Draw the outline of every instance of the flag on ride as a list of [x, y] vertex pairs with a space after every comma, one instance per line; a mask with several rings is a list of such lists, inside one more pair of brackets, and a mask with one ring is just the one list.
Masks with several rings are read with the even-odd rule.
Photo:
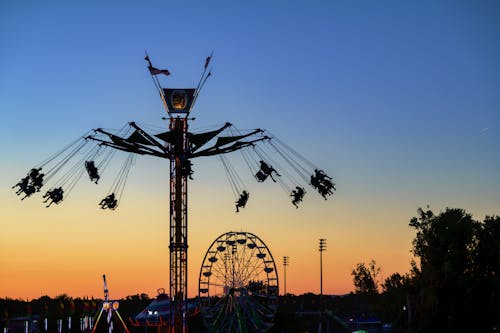
[[149, 72], [150, 70], [151, 75], [157, 75], [162, 74], [167, 76], [171, 74], [170, 73], [169, 70], [165, 69], [158, 69], [152, 66], [148, 66]]
[[151, 75], [157, 75], [162, 74], [167, 76], [171, 74], [170, 73], [169, 70], [165, 69], [159, 69], [154, 67], [151, 62], [147, 54], [144, 59], [148, 62], [148, 68], [150, 72]]
[[211, 55], [207, 57], [205, 63], [204, 68], [206, 69], [208, 66], [211, 60], [212, 56], [213, 55]]

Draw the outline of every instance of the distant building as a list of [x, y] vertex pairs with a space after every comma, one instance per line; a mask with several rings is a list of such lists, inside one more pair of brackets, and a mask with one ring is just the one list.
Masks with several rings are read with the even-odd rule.
[[[163, 292], [158, 294], [157, 298], [151, 302], [148, 306], [133, 318], [129, 318], [131, 325], [135, 327], [145, 327], [144, 332], [168, 332], [170, 305], [170, 299], [168, 294]], [[188, 302], [188, 312], [190, 316], [197, 313], [197, 309], [193, 302]]]
[[380, 319], [373, 317], [364, 317], [360, 318], [348, 318], [348, 325], [351, 332], [357, 332], [357, 331], [373, 333], [388, 333], [392, 332], [390, 325], [384, 325]]
[[8, 326], [6, 327], [6, 331], [3, 333], [39, 333], [39, 325], [40, 315], [34, 315], [30, 316], [17, 317], [9, 318]]
[[130, 317], [130, 321], [133, 326], [151, 327], [155, 327], [168, 326], [170, 306], [170, 299], [168, 295], [169, 294], [161, 293], [149, 305], [132, 319]]

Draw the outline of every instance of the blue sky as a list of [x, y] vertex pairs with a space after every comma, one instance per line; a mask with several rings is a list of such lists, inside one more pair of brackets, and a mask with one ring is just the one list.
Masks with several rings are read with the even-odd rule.
[[[417, 208], [428, 204], [436, 211], [448, 206], [468, 209], [480, 219], [486, 214], [500, 214], [500, 3], [495, 1], [256, 1], [249, 2], [205, 1], [149, 1], [133, 2], [111, 1], [1, 1], [0, 6], [0, 145], [3, 158], [0, 174], [1, 198], [15, 200], [7, 189], [32, 166], [92, 127], [118, 128], [130, 120], [162, 126], [164, 112], [143, 60], [145, 49], [156, 67], [169, 69], [173, 74], [161, 81], [167, 86], [196, 86], [206, 56], [214, 51], [213, 76], [209, 79], [193, 113], [193, 128], [231, 121], [240, 128], [266, 128], [326, 170], [335, 178], [340, 192], [325, 212], [324, 220], [336, 217], [357, 226], [355, 234], [371, 229], [370, 220], [384, 221], [380, 232], [381, 241], [389, 243], [393, 230], [407, 241], [413, 237], [406, 224]], [[220, 166], [208, 162], [199, 166], [224, 176]], [[154, 183], [156, 176], [149, 175], [132, 180], [139, 188], [141, 182]], [[199, 179], [199, 188], [214, 186], [216, 179]], [[339, 232], [331, 225], [323, 225], [324, 233]], [[370, 259], [374, 249], [367, 248], [361, 258]], [[400, 248], [395, 245], [393, 251], [407, 251], [408, 247]], [[315, 219], [313, 211], [303, 219]], [[158, 187], [150, 193], [161, 192], [164, 188]]]

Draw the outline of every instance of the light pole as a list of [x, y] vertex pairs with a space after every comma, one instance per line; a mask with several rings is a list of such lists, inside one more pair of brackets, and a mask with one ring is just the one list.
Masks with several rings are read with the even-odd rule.
[[322, 238], [320, 238], [319, 241], [320, 263], [320, 295], [323, 295], [323, 278], [322, 261], [322, 252], [326, 250], [326, 239]]
[[284, 256], [283, 258], [284, 274], [284, 294], [285, 296], [287, 292], [286, 291], [286, 268], [289, 264], [289, 258], [288, 256]]

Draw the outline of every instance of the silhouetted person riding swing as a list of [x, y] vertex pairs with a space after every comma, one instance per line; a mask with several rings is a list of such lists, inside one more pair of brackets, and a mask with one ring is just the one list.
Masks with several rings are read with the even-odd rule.
[[90, 180], [95, 182], [97, 184], [100, 178], [97, 167], [95, 165], [94, 161], [86, 161], [85, 163], [85, 167], [89, 176]]
[[241, 194], [239, 199], [236, 202], [236, 212], [239, 212], [239, 208], [243, 208], [245, 207], [249, 197], [249, 193], [245, 190], [243, 190]]
[[34, 181], [37, 177], [39, 175], [39, 171], [43, 170], [41, 169], [43, 168], [32, 168], [29, 173], [28, 175], [29, 175], [31, 181]]
[[[281, 176], [282, 175], [278, 174], [276, 170], [272, 167], [263, 161], [261, 159], [260, 164], [260, 168], [259, 172], [255, 175], [259, 181], [263, 182], [267, 177], [268, 176], [275, 182], [277, 181], [273, 178], [272, 173], [273, 171], [277, 176]], [[260, 180], [259, 176], [259, 173], [263, 174], [265, 176], [263, 180]], [[260, 176], [261, 178], [263, 177], [261, 176]]]
[[313, 175], [311, 175], [310, 180], [311, 185], [315, 188], [318, 189], [321, 185], [317, 178]]
[[323, 170], [315, 169], [315, 176], [318, 181], [322, 182], [326, 180], [326, 179], [331, 180], [333, 179], [327, 175], [326, 174]]
[[183, 176], [190, 177], [188, 178], [192, 180], [192, 174], [194, 173], [192, 169], [192, 162], [188, 159], [183, 156], [181, 158], [181, 173]]
[[117, 200], [114, 193], [112, 193], [106, 197], [104, 199], [103, 198], [99, 204], [101, 207], [101, 209], [109, 209], [114, 210], [117, 206]]
[[19, 188], [16, 192], [17, 195], [19, 195], [23, 192], [24, 192], [27, 187], [29, 183], [29, 176], [25, 176], [27, 177], [22, 178], [18, 183], [13, 186], [12, 185], [12, 189], [19, 187]]
[[259, 170], [255, 175], [256, 179], [260, 182], [264, 182], [267, 179], [268, 175], [263, 173], [263, 172]]
[[298, 208], [298, 203], [301, 202], [306, 192], [305, 192], [304, 188], [297, 186], [296, 186], [295, 190], [292, 191], [291, 196], [293, 197], [292, 202], [293, 205], [297, 208]]
[[23, 191], [25, 195], [21, 200], [23, 200], [31, 195], [36, 192], [36, 188], [32, 185], [29, 185], [29, 183], [23, 190]]
[[44, 174], [39, 172], [42, 168], [33, 168], [28, 172], [27, 176], [21, 179], [16, 185], [12, 186], [13, 189], [19, 187], [16, 192], [17, 196], [24, 192], [25, 196], [20, 200], [24, 200], [27, 197], [40, 190], [43, 185], [43, 180]]
[[328, 195], [332, 195], [333, 193], [332, 189], [335, 190], [335, 185], [331, 180], [333, 179], [327, 175], [321, 170], [315, 169], [315, 174], [311, 176], [310, 181], [312, 186], [318, 190], [318, 191], [324, 198], [326, 200]]
[[321, 187], [317, 189], [326, 201], [327, 199], [327, 195], [332, 195], [333, 193], [330, 188], [329, 188], [322, 186]]
[[322, 170], [315, 169], [315, 173], [316, 179], [323, 184], [326, 188], [336, 190], [333, 181], [332, 183], [332, 178], [330, 177]]
[[311, 185], [318, 190], [318, 192], [322, 195], [325, 200], [327, 200], [327, 195], [329, 195], [333, 194], [332, 190], [331, 189], [335, 187], [333, 185], [330, 181], [328, 186], [318, 181], [316, 177], [313, 175], [311, 175]]
[[63, 200], [63, 194], [64, 192], [62, 188], [60, 187], [47, 191], [46, 194], [42, 197], [47, 199], [44, 200], [44, 203], [47, 203], [50, 199], [50, 201], [46, 207], [51, 207], [49, 206], [53, 203], [58, 204]]
[[40, 191], [40, 190], [43, 185], [43, 181], [44, 175], [43, 173], [39, 173], [33, 180], [32, 178], [32, 184], [35, 188], [37, 192]]

